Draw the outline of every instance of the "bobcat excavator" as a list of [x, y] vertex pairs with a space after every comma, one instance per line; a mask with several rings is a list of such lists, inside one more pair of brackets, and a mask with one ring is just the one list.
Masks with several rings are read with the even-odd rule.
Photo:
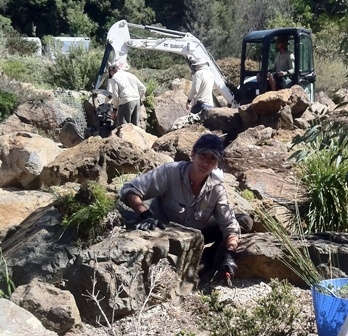
[[[107, 42], [100, 68], [92, 95], [92, 108], [86, 111], [88, 130], [87, 134], [80, 135], [81, 141], [88, 136], [98, 134], [105, 128], [109, 128], [112, 123], [110, 116], [112, 94], [101, 87], [108, 75], [108, 67], [117, 62], [122, 63], [126, 71], [128, 67], [127, 59], [129, 48], [167, 52], [183, 55], [190, 65], [198, 58], [203, 58], [207, 60], [210, 68], [214, 75], [215, 83], [214, 89], [225, 98], [228, 107], [233, 107], [249, 103], [258, 95], [268, 91], [267, 73], [272, 66], [276, 51], [275, 39], [280, 36], [286, 37], [288, 41], [288, 47], [294, 55], [294, 73], [286, 79], [286, 86], [290, 87], [296, 84], [301, 85], [308, 94], [310, 101], [314, 101], [314, 91], [315, 75], [313, 57], [312, 39], [311, 32], [304, 28], [282, 28], [250, 32], [243, 38], [240, 72], [240, 82], [238, 88], [229, 82], [222, 72], [212, 56], [206, 49], [200, 40], [188, 32], [181, 32], [158, 27], [129, 23], [124, 19], [113, 24], [107, 35]], [[145, 38], [131, 38], [130, 28], [142, 29], [163, 36], [158, 38], [151, 37]]]

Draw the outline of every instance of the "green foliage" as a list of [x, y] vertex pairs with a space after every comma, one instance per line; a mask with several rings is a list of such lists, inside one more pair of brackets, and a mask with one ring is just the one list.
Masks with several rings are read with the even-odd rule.
[[341, 56], [339, 51], [340, 43], [344, 37], [344, 32], [342, 29], [340, 22], [331, 20], [328, 16], [323, 15], [317, 20], [317, 24], [319, 27], [318, 31], [314, 35], [315, 37], [314, 42], [315, 52], [317, 57], [333, 60]]
[[157, 69], [155, 70], [162, 69], [171, 69], [174, 65], [178, 64], [182, 64], [185, 62], [185, 58], [181, 55], [177, 55], [172, 53], [150, 50], [133, 50], [135, 49], [129, 51], [129, 58], [133, 67], [140, 69], [146, 68]]
[[12, 57], [0, 60], [0, 65], [3, 71], [6, 76], [19, 82], [26, 83], [30, 83], [36, 86], [45, 86], [45, 70], [46, 72], [45, 63], [40, 58], [36, 57]]
[[86, 0], [78, 0], [52, 1], [48, 4], [46, 0], [39, 1], [35, 0], [9, 0], [4, 13], [12, 20], [14, 26], [23, 34], [30, 36], [37, 36], [41, 37], [45, 35], [61, 36], [63, 34], [72, 36], [85, 35], [92, 35], [97, 27], [96, 23], [92, 21], [84, 10], [86, 2]]
[[146, 96], [144, 102], [144, 103], [146, 110], [147, 116], [147, 120], [146, 131], [152, 134], [156, 134], [156, 130], [157, 124], [155, 116], [155, 112], [154, 110], [155, 106], [154, 92], [157, 86], [157, 82], [155, 80], [151, 79], [148, 83], [147, 81], [146, 90]]
[[84, 12], [84, 9], [86, 1], [85, 0], [81, 1], [72, 0], [68, 0], [64, 5], [63, 9], [64, 15], [66, 22], [64, 22], [68, 27], [65, 33], [72, 36], [89, 36], [94, 35], [97, 27], [97, 24], [91, 20], [87, 13]]
[[68, 54], [64, 54], [60, 52], [56, 52], [56, 57], [54, 63], [48, 64], [46, 71], [46, 82], [53, 86], [71, 90], [91, 90], [92, 88], [100, 66], [102, 55], [102, 51], [99, 49], [92, 48], [88, 51], [82, 46], [70, 47]]
[[14, 54], [18, 53], [20, 55], [31, 55], [35, 54], [37, 49], [37, 44], [35, 43], [36, 42], [23, 40], [18, 34], [12, 35], [14, 34], [12, 34], [7, 37], [6, 46], [7, 50], [10, 54]]
[[72, 228], [76, 229], [77, 238], [95, 240], [97, 236], [102, 234], [106, 229], [104, 220], [107, 215], [112, 209], [114, 205], [113, 199], [106, 194], [106, 189], [96, 182], [89, 182], [86, 184], [82, 185], [79, 191], [75, 195], [71, 193], [63, 195], [56, 195], [56, 207], [59, 209], [63, 216], [62, 225], [66, 228]]
[[275, 13], [275, 15], [267, 20], [267, 28], [270, 29], [282, 27], [291, 27], [304, 26], [304, 24], [297, 22], [294, 21], [293, 13], [294, 12], [289, 9], [287, 11], [283, 11], [279, 9], [280, 10]]
[[18, 104], [18, 101], [16, 95], [6, 92], [0, 90], [0, 121], [2, 121], [9, 117], [14, 111]]
[[315, 16], [312, 10], [311, 6], [312, 2], [307, 0], [303, 1], [304, 0], [292, 0], [291, 2], [294, 8], [294, 21], [302, 23], [300, 24], [306, 27], [312, 26], [311, 25]]
[[[348, 299], [348, 284], [346, 284], [341, 287], [335, 288], [332, 284], [328, 284], [327, 288], [331, 291], [332, 294], [333, 292], [336, 297]], [[325, 293], [325, 290], [322, 291]]]
[[347, 126], [343, 123], [328, 121], [321, 124], [315, 124], [302, 136], [296, 136], [293, 140], [293, 147], [297, 146], [300, 148], [291, 156], [296, 159], [299, 170], [300, 177], [306, 185], [308, 192], [310, 207], [308, 218], [308, 232], [315, 232], [329, 231], [342, 232], [346, 232], [348, 228], [348, 139]]
[[6, 261], [3, 257], [1, 247], [0, 249], [0, 298], [5, 297], [5, 298], [9, 298], [15, 289], [15, 287], [11, 279], [10, 278]]
[[174, 336], [196, 336], [196, 334], [192, 332], [188, 331], [181, 331]]
[[[218, 293], [214, 292], [209, 296], [202, 297], [205, 307], [203, 314], [199, 322], [202, 330], [210, 332], [210, 335], [219, 336], [264, 336], [294, 335], [295, 325], [301, 318], [299, 309], [296, 304], [296, 299], [292, 292], [293, 286], [284, 281], [272, 280], [270, 284], [271, 292], [263, 297], [257, 300], [257, 305], [253, 308], [242, 308], [234, 309], [219, 301]], [[306, 332], [301, 335], [306, 335]]]
[[346, 74], [348, 73], [348, 69], [346, 64], [342, 59], [338, 57], [334, 58], [329, 58], [319, 57], [315, 54], [315, 69], [317, 77], [316, 78], [316, 84], [315, 84], [317, 92], [324, 91], [328, 96], [332, 96], [338, 90], [342, 88], [347, 87], [347, 81]]
[[241, 196], [245, 199], [249, 201], [253, 200], [255, 199], [255, 195], [254, 194], [251, 190], [247, 189], [246, 189], [242, 191], [241, 192]]

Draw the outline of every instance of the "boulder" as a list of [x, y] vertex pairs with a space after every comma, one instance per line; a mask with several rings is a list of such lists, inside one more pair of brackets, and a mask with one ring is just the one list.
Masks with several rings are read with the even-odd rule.
[[39, 187], [39, 177], [43, 168], [57, 157], [63, 151], [58, 144], [51, 140], [43, 137], [39, 135], [26, 132], [18, 132], [0, 136], [0, 160], [1, 164], [0, 171], [0, 187], [17, 187], [27, 189], [34, 189]]
[[59, 185], [69, 182], [75, 182], [82, 183], [88, 180], [97, 180], [103, 183], [110, 183], [114, 177], [126, 172], [131, 173], [135, 173], [147, 171], [163, 163], [173, 161], [170, 157], [163, 155], [158, 155], [152, 149], [148, 150], [144, 150], [140, 147], [118, 137], [114, 135], [107, 138], [102, 138], [99, 136], [89, 138], [76, 146], [67, 149], [44, 167], [41, 173], [40, 178], [41, 183], [46, 186]]
[[45, 207], [46, 205], [51, 204], [54, 198], [51, 193], [37, 190], [28, 190], [4, 189], [0, 188], [0, 242], [10, 228], [11, 230], [8, 234], [15, 232], [17, 226], [37, 209], [41, 207]]
[[122, 139], [132, 143], [137, 146], [144, 150], [149, 150], [158, 137], [146, 132], [145, 130], [141, 128], [130, 123], [127, 123], [122, 125], [114, 131], [117, 136]]
[[68, 290], [61, 290], [52, 285], [33, 279], [29, 284], [17, 287], [10, 297], [11, 301], [30, 312], [39, 319], [44, 327], [59, 334], [65, 333], [81, 323], [80, 315], [73, 296]]
[[168, 132], [169, 132], [173, 124], [178, 118], [189, 114], [189, 110], [186, 110], [186, 106], [187, 96], [180, 90], [171, 90], [173, 91], [168, 91], [161, 95], [155, 98], [155, 116], [157, 124], [157, 131], [159, 135], [163, 135]]
[[[171, 297], [188, 294], [192, 289], [196, 287], [198, 282], [197, 271], [204, 245], [202, 234], [198, 230], [187, 228], [173, 223], [164, 230], [157, 229], [153, 231], [135, 230], [131, 223], [127, 223], [127, 228], [116, 226], [97, 243], [90, 245], [76, 245], [73, 231], [62, 228], [60, 213], [50, 205], [37, 211], [22, 222], [15, 233], [3, 240], [1, 246], [10, 277], [16, 287], [28, 284], [35, 279], [54, 285], [62, 289], [67, 289], [73, 294], [82, 317], [92, 323], [101, 312], [91, 299], [92, 292], [100, 298], [105, 298], [99, 302], [103, 310], [109, 318], [117, 318], [129, 314], [135, 309], [134, 305], [142, 304], [150, 285], [148, 279], [152, 265], [158, 264], [164, 258], [177, 274], [168, 284]], [[120, 225], [119, 219], [115, 225]], [[57, 311], [62, 312], [62, 307]]]
[[1, 335], [16, 336], [20, 335], [23, 336], [57, 336], [57, 333], [47, 330], [41, 323], [33, 314], [22, 308], [17, 305], [9, 300], [0, 297], [0, 329]]

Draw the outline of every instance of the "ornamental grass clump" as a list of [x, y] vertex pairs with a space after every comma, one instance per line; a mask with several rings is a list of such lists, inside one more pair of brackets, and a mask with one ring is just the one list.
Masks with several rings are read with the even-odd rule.
[[76, 194], [70, 193], [63, 195], [56, 195], [56, 206], [63, 215], [62, 224], [64, 228], [75, 228], [77, 238], [86, 239], [90, 239], [93, 243], [97, 236], [102, 234], [106, 228], [106, 223], [105, 218], [112, 210], [114, 206], [114, 199], [107, 194], [106, 189], [99, 184], [94, 182], [90, 182], [81, 186], [79, 190]]
[[296, 211], [295, 230], [297, 234], [296, 237], [298, 244], [294, 244], [295, 237], [291, 237], [283, 226], [264, 209], [257, 209], [256, 211], [257, 215], [261, 218], [266, 229], [279, 240], [283, 251], [283, 255], [280, 259], [284, 264], [296, 274], [310, 287], [323, 279], [323, 277], [316, 268], [310, 256], [307, 246], [307, 244], [300, 217], [297, 206]]
[[290, 157], [295, 159], [298, 169], [300, 179], [304, 182], [308, 191], [309, 203], [309, 211], [307, 215], [308, 227], [307, 232], [321, 232], [326, 231], [343, 232], [347, 232], [348, 228], [348, 127], [346, 124], [332, 121], [326, 121], [322, 123], [314, 125], [301, 136], [296, 136], [293, 140], [292, 147], [300, 148]]

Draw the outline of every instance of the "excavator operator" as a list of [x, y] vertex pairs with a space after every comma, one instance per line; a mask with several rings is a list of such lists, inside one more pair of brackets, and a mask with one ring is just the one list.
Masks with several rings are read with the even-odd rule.
[[277, 52], [275, 56], [274, 63], [273, 67], [269, 70], [268, 75], [267, 74], [271, 91], [275, 91], [278, 89], [282, 89], [286, 88], [286, 83], [285, 78], [292, 75], [294, 72], [294, 55], [287, 49], [288, 43], [288, 36], [278, 36], [275, 41], [277, 48]]

